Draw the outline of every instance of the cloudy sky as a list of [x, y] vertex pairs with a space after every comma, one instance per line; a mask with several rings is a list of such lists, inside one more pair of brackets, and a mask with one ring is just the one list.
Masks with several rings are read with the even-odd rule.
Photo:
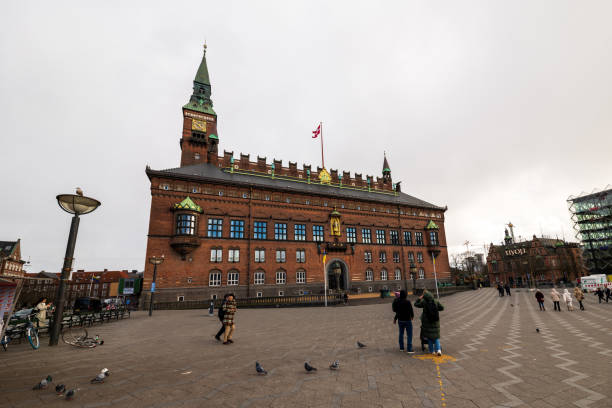
[[504, 224], [512, 220], [517, 236], [544, 235], [573, 237], [566, 202], [568, 196], [612, 184], [612, 33], [610, 1], [538, 1], [311, 1], [50, 2], [46, 1], [6, 2], [0, 14], [0, 159], [3, 183], [0, 204], [0, 240], [22, 239], [23, 258], [31, 261], [29, 271], [60, 271], [71, 218], [56, 205], [55, 196], [82, 187], [86, 194], [103, 201], [99, 209], [81, 220], [74, 268], [143, 269], [150, 202], [149, 184], [144, 171], [147, 164], [156, 169], [177, 167], [180, 159], [181, 106], [187, 102], [205, 39], [215, 107], [219, 120], [220, 149], [316, 165], [320, 162], [319, 145], [309, 137], [318, 120], [324, 122], [327, 167], [379, 176], [385, 149], [396, 181], [401, 179], [403, 191], [439, 205], [448, 205], [446, 225], [450, 251], [460, 251], [466, 239], [478, 246], [502, 240]]

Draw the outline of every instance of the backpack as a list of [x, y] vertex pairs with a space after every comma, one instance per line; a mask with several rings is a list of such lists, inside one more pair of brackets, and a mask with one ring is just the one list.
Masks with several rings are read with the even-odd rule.
[[435, 322], [439, 321], [439, 313], [438, 308], [434, 300], [430, 301], [432, 302], [427, 301], [425, 302], [424, 311], [426, 317], [429, 322]]
[[218, 310], [218, 316], [220, 320], [223, 320], [224, 316], [223, 305], [225, 304], [225, 300], [224, 300]]

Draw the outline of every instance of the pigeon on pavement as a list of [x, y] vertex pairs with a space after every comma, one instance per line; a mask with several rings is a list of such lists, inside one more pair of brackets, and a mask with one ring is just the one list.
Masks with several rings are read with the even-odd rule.
[[256, 361], [255, 367], [257, 372], [258, 373], [263, 375], [267, 375], [267, 371], [263, 369], [263, 368], [260, 364], [260, 363]]
[[367, 347], [366, 345], [358, 341], [357, 340], [357, 345], [359, 348], [363, 348]]
[[540, 329], [538, 328], [536, 328], [536, 332], [539, 333], [540, 331]]
[[333, 370], [337, 370], [339, 367], [339, 360], [335, 360], [330, 366], [330, 369]]
[[70, 389], [72, 390], [67, 391], [66, 396], [66, 400], [72, 400], [72, 399], [74, 396], [76, 391], [74, 389]]
[[309, 362], [305, 362], [304, 365], [305, 370], [308, 372], [316, 371], [317, 369], [309, 364]]
[[66, 389], [64, 384], [58, 384], [55, 388], [56, 391], [58, 395], [64, 393]]
[[105, 373], [101, 372], [94, 378], [89, 382], [93, 384], [99, 383], [103, 383], [106, 377]]
[[38, 390], [47, 388], [48, 384], [52, 382], [52, 378], [49, 374], [45, 379], [41, 380], [40, 383], [36, 384], [33, 388], [33, 390]]

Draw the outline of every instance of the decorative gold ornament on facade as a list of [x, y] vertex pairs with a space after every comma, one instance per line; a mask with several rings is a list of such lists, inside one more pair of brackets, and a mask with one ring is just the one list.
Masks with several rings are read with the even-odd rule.
[[192, 130], [194, 130], [206, 132], [206, 122], [201, 120], [193, 119], [192, 122]]
[[334, 210], [330, 215], [330, 225], [331, 235], [334, 236], [341, 236], [341, 215], [335, 208]]
[[328, 171], [324, 168], [320, 171], [318, 178], [319, 177], [320, 182], [323, 184], [330, 184], [331, 182], [331, 176]]

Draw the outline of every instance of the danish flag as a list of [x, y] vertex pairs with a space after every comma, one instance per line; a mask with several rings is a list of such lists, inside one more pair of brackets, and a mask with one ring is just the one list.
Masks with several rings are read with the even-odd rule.
[[313, 134], [312, 138], [317, 138], [321, 132], [321, 125], [320, 123], [316, 130], [312, 132]]

